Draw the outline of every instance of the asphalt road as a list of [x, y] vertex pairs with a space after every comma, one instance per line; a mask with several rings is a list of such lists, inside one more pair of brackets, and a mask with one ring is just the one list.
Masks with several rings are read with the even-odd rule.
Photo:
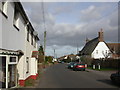
[[97, 74], [89, 71], [90, 72], [86, 71], [73, 71], [69, 69], [67, 69], [65, 64], [57, 64], [55, 65], [54, 65], [46, 69], [44, 73], [43, 73], [41, 77], [38, 85], [37, 88], [118, 88], [118, 86], [113, 84], [108, 76], [106, 75]]

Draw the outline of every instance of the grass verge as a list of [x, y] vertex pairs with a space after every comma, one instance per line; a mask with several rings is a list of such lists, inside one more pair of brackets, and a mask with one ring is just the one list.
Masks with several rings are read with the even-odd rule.
[[35, 80], [33, 79], [29, 79], [25, 81], [25, 87], [30, 86], [34, 86], [35, 82]]

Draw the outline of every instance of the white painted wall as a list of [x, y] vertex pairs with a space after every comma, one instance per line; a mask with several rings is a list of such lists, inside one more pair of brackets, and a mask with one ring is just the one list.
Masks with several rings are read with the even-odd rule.
[[[31, 66], [29, 66], [30, 68], [30, 72], [28, 74], [24, 74], [24, 78], [25, 76], [24, 80], [27, 76], [28, 77], [31, 75], [35, 75], [37, 73], [35, 72], [37, 64], [35, 64], [36, 60], [36, 58], [31, 58], [32, 54], [32, 51], [37, 51], [37, 46], [35, 49], [34, 45], [35, 44], [31, 45], [31, 34], [29, 34], [29, 43], [27, 40], [27, 29], [25, 29], [25, 57], [29, 57], [30, 58], [29, 61], [30, 59], [30, 64], [29, 65]], [[28, 69], [23, 70], [26, 72], [27, 70]], [[33, 42], [34, 44], [34, 41]], [[35, 65], [36, 65], [36, 66], [35, 67]], [[25, 66], [24, 65], [24, 67], [25, 67]]]
[[[105, 58], [106, 50], [108, 55], [109, 51], [110, 52], [109, 48], [107, 46], [104, 42], [99, 42], [95, 49], [94, 50], [91, 55], [92, 57], [92, 58], [96, 59]], [[107, 57], [110, 58], [110, 57], [111, 56]], [[98, 49], [98, 54], [97, 52]]]
[[32, 75], [36, 75], [36, 59], [35, 58], [31, 58], [30, 63], [30, 74]]
[[25, 35], [24, 30], [24, 25], [22, 21], [23, 21], [21, 17], [19, 18], [20, 24], [20, 31], [17, 30], [13, 25], [14, 11], [14, 4], [11, 2], [9, 2], [8, 5], [9, 8], [7, 8], [7, 14], [8, 18], [6, 19], [2, 14], [2, 39], [3, 37], [2, 44], [2, 48], [12, 50], [22, 50], [24, 53], [25, 49], [24, 44], [25, 40], [24, 42]]
[[36, 65], [35, 66], [36, 68], [35, 73], [38, 74], [38, 60], [36, 60], [35, 63]]
[[[32, 51], [36, 51], [37, 50], [37, 46], [35, 49], [34, 45], [35, 44], [31, 45], [31, 34], [29, 37], [29, 43], [27, 40], [27, 31], [25, 23], [24, 25], [24, 20], [20, 14], [19, 21], [19, 28], [20, 26], [19, 30], [20, 28], [19, 32], [13, 25], [14, 13], [14, 3], [12, 2], [8, 2], [7, 14], [8, 18], [7, 18], [4, 16], [0, 13], [0, 15], [2, 15], [1, 18], [2, 16], [2, 21], [1, 23], [3, 24], [0, 24], [1, 25], [0, 28], [0, 37], [3, 37], [1, 38], [0, 38], [0, 42], [2, 41], [2, 43], [0, 43], [0, 49], [1, 48], [10, 50], [14, 50], [14, 51], [18, 50], [22, 50], [24, 53], [24, 54], [20, 59], [17, 66], [18, 71], [19, 75], [19, 79], [22, 80], [24, 80], [32, 74], [30, 71], [30, 73], [26, 73], [27, 69], [26, 57], [30, 57], [29, 58], [30, 61], [28, 61], [32, 64], [30, 64], [30, 69], [28, 70], [31, 70], [31, 68], [35, 70], [34, 73], [36, 73], [37, 69], [36, 71], [37, 62], [36, 64], [36, 59], [35, 57], [33, 61], [32, 62], [33, 57], [31, 60], [32, 52]], [[33, 68], [31, 65], [34, 65]]]

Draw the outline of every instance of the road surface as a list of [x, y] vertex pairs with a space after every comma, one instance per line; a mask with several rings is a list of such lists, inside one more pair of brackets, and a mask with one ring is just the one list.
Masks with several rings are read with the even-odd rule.
[[73, 71], [69, 69], [66, 68], [66, 64], [58, 64], [54, 65], [50, 67], [45, 70], [41, 77], [38, 85], [37, 88], [118, 88], [118, 86], [113, 84], [110, 79], [108, 75], [104, 75], [88, 71]]

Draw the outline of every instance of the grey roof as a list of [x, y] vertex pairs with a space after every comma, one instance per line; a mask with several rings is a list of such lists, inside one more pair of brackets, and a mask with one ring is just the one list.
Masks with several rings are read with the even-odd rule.
[[75, 60], [77, 59], [76, 56], [77, 55], [72, 54], [67, 56], [69, 57], [68, 58]]
[[119, 54], [120, 56], [120, 43], [107, 43], [108, 46], [112, 53], [117, 54]]
[[99, 42], [99, 38], [97, 38], [99, 37], [95, 38], [86, 43], [82, 50], [79, 52], [79, 55], [90, 55], [93, 51]]

